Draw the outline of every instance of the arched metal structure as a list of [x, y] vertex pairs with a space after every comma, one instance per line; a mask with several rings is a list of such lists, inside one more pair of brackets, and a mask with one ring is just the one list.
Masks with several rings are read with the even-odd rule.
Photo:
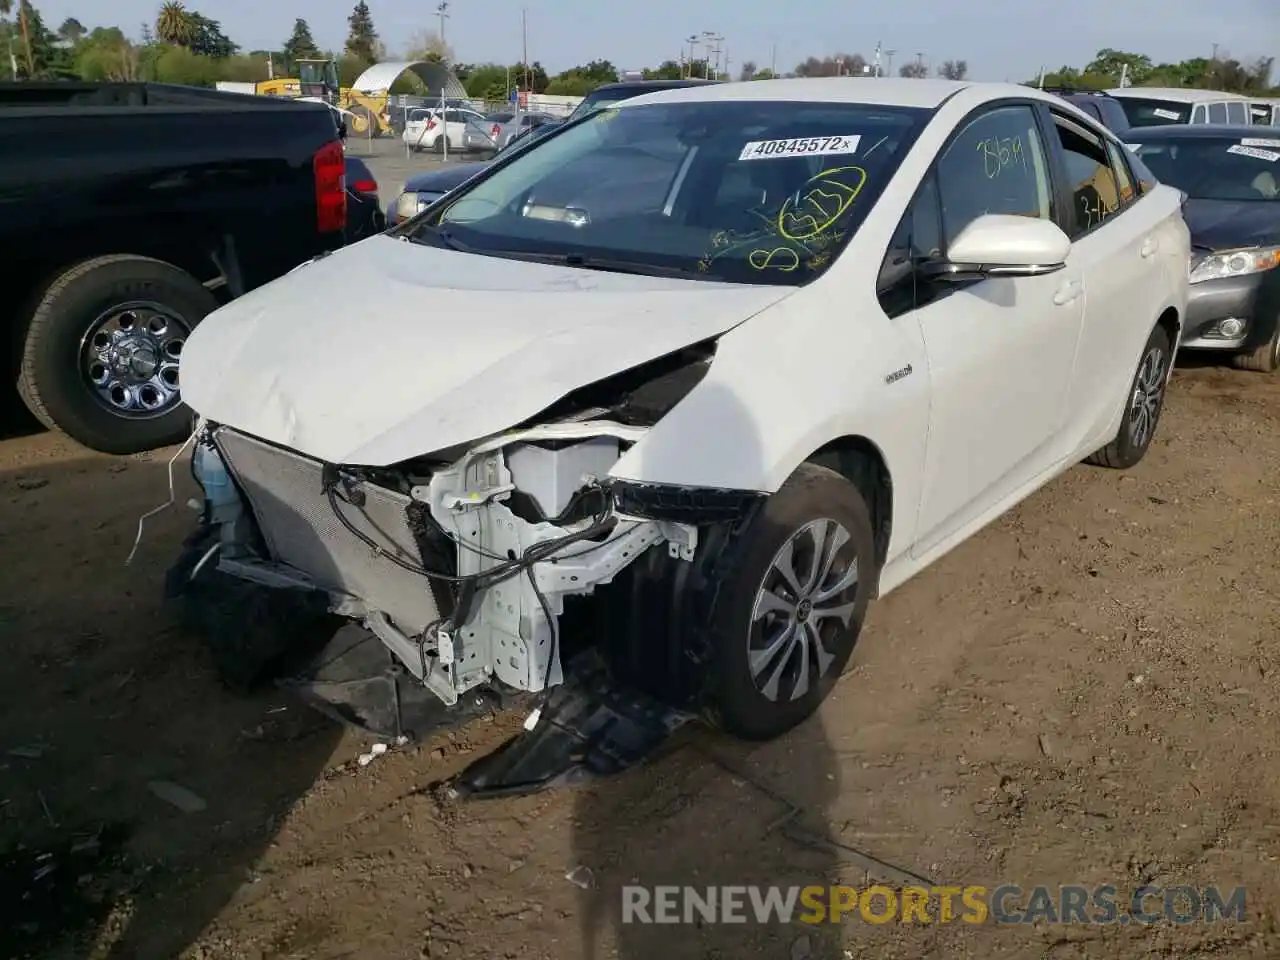
[[426, 96], [430, 99], [466, 99], [468, 95], [462, 84], [448, 65], [438, 61], [398, 61], [375, 64], [362, 73], [352, 85], [352, 89], [367, 94], [385, 94], [404, 73], [411, 72], [421, 80], [427, 91]]

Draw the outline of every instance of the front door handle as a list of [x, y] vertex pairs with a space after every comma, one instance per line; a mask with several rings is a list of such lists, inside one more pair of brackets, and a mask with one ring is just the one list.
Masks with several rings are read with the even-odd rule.
[[1065, 305], [1073, 302], [1079, 298], [1083, 293], [1084, 289], [1082, 281], [1073, 280], [1065, 283], [1060, 287], [1053, 297], [1053, 301], [1055, 305]]
[[1149, 236], [1144, 241], [1140, 249], [1140, 255], [1144, 258], [1149, 258], [1155, 254], [1159, 248], [1159, 242], [1157, 238]]

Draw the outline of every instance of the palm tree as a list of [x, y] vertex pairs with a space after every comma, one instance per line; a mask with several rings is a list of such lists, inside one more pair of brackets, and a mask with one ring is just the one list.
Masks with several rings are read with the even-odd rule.
[[164, 42], [176, 45], [188, 45], [194, 38], [196, 27], [195, 21], [192, 15], [179, 0], [167, 0], [161, 6], [156, 23], [156, 35]]
[[[18, 20], [23, 40], [24, 52], [27, 68], [28, 76], [34, 74], [35, 68], [29, 33], [27, 15], [27, 0], [18, 0]], [[13, 11], [14, 0], [0, 0], [0, 17], [8, 17]]]

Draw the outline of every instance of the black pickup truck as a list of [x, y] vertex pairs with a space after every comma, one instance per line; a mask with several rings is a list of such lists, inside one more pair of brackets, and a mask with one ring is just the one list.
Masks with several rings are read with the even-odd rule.
[[0, 347], [25, 403], [39, 420], [93, 449], [118, 454], [138, 452], [185, 439], [191, 428], [190, 412], [181, 404], [179, 373], [183, 343], [195, 325], [219, 305], [343, 244], [347, 216], [342, 135], [327, 106], [166, 85], [137, 83], [0, 84], [0, 256], [3, 260], [4, 294], [0, 302]]

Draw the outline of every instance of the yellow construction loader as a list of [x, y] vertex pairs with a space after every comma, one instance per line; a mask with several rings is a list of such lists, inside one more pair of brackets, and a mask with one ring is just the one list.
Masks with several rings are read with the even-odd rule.
[[220, 87], [263, 96], [290, 98], [304, 97], [317, 99], [346, 110], [349, 135], [363, 137], [389, 135], [392, 131], [387, 91], [375, 95], [339, 86], [336, 62], [331, 60], [298, 60], [299, 77], [293, 78], [275, 78], [250, 84], [220, 84]]

